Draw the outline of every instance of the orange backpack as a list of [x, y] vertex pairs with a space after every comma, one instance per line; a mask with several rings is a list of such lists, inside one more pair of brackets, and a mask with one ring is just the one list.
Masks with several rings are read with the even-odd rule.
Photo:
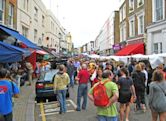
[[106, 82], [100, 82], [96, 85], [95, 86], [93, 90], [94, 105], [96, 106], [103, 107], [107, 106], [109, 102], [109, 97], [108, 97], [105, 85], [108, 81], [109, 83], [109, 80], [104, 81]]

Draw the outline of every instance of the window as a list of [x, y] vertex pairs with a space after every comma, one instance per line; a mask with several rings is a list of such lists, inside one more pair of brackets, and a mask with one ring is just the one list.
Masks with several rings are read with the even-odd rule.
[[122, 21], [123, 11], [121, 7], [120, 12], [119, 16], [120, 14], [120, 23]]
[[162, 42], [158, 42], [160, 43], [154, 43], [154, 53], [156, 54], [164, 52], [163, 51]]
[[45, 18], [42, 14], [42, 25], [44, 28]]
[[134, 0], [129, 0], [129, 12], [135, 11], [134, 10]]
[[3, 24], [4, 22], [4, 10], [5, 4], [4, 0], [0, 0], [0, 24]]
[[37, 22], [38, 13], [38, 10], [35, 6], [34, 11], [34, 17]]
[[155, 9], [156, 17], [155, 15], [156, 21], [164, 19], [163, 18], [163, 0], [155, 0], [156, 4], [155, 2]]
[[162, 43], [163, 42], [158, 43], [160, 44], [160, 53], [162, 53], [163, 52]]
[[23, 6], [24, 10], [28, 11], [28, 6], [29, 0], [23, 0]]
[[42, 32], [42, 41], [44, 41], [44, 34]]
[[13, 21], [14, 11], [14, 7], [10, 2], [9, 4], [9, 9], [8, 13], [9, 11], [8, 16], [8, 25], [11, 27], [13, 27]]
[[130, 20], [129, 25], [129, 29], [130, 29], [129, 33], [130, 37], [133, 37], [135, 34], [135, 24], [134, 19], [132, 20]]
[[142, 16], [138, 16], [138, 34], [143, 34], [144, 32], [144, 15], [140, 15]]
[[158, 52], [158, 43], [154, 43], [154, 53], [157, 54]]
[[124, 23], [120, 29], [120, 38], [121, 42], [126, 40], [126, 25]]
[[27, 28], [24, 26], [22, 26], [22, 31], [23, 37], [24, 35], [27, 39], [28, 35], [28, 28]]
[[126, 17], [126, 5], [124, 5], [123, 8], [123, 21]]
[[34, 29], [34, 42], [37, 42], [37, 31], [38, 30]]
[[143, 5], [144, 4], [144, 0], [137, 0], [137, 7], [139, 7]]
[[38, 44], [41, 45], [42, 45], [42, 42], [40, 37], [38, 40]]

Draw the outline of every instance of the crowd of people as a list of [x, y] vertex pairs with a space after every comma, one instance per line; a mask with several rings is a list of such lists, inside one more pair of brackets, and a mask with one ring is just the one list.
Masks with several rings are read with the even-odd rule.
[[50, 62], [44, 61], [44, 60], [39, 63], [40, 62], [36, 62], [36, 67], [33, 67], [33, 66], [30, 62], [26, 61], [19, 62], [9, 63], [0, 64], [0, 121], [11, 121], [13, 120], [13, 116], [12, 112], [14, 104], [14, 98], [18, 98], [19, 96], [20, 90], [20, 86], [22, 86], [25, 84], [27, 84], [27, 86], [30, 86], [32, 83], [34, 77], [37, 78], [43, 74], [43, 76], [45, 72], [51, 69], [51, 65]]
[[[129, 117], [131, 104], [133, 104], [135, 111], [140, 111], [145, 112], [150, 108], [152, 115], [152, 121], [157, 121], [158, 115], [160, 120], [161, 121], [166, 121], [166, 83], [165, 79], [166, 75], [164, 67], [164, 64], [160, 64], [154, 69], [151, 68], [150, 63], [146, 63], [142, 61], [138, 62], [135, 60], [131, 60], [131, 63], [127, 65], [122, 62], [108, 61], [101, 62], [94, 60], [83, 61], [78, 59], [69, 59], [67, 63], [66, 68], [64, 66], [64, 73], [68, 73], [68, 75], [70, 82], [64, 81], [64, 85], [70, 84], [71, 87], [73, 87], [75, 83], [78, 84], [77, 99], [77, 106], [76, 111], [87, 110], [87, 105], [88, 97], [94, 104], [97, 108], [97, 115], [99, 121], [118, 121], [118, 116], [120, 121], [129, 121]], [[66, 113], [66, 107], [64, 108], [65, 102], [64, 104], [60, 103], [63, 108], [65, 109], [64, 112], [59, 113]], [[91, 87], [88, 89], [89, 82]], [[119, 104], [119, 109], [117, 108], [117, 104]], [[60, 102], [64, 102], [61, 99]], [[118, 110], [119, 112], [120, 115], [118, 115]], [[64, 91], [66, 87], [64, 86]], [[83, 101], [80, 100], [83, 98]]]
[[[138, 62], [132, 59], [131, 63], [127, 64], [120, 62], [112, 61], [108, 60], [104, 61], [94, 60], [89, 60], [77, 58], [69, 58], [66, 64], [58, 66], [59, 71], [54, 77], [54, 90], [60, 105], [60, 114], [66, 113], [67, 110], [66, 105], [66, 90], [68, 86], [72, 88], [77, 84], [78, 85], [77, 98], [77, 106], [76, 111], [87, 110], [87, 106], [88, 98], [92, 101], [97, 108], [97, 117], [99, 121], [118, 121], [118, 117], [120, 121], [129, 121], [129, 116], [130, 112], [131, 104], [135, 107], [135, 111], [140, 111], [145, 112], [150, 108], [152, 115], [152, 121], [157, 121], [158, 116], [161, 121], [166, 121], [166, 74], [164, 64], [160, 64], [154, 69], [151, 68], [150, 63], [142, 61]], [[28, 80], [30, 86], [31, 85], [32, 79], [32, 75], [35, 74], [35, 77], [38, 78], [46, 71], [50, 70], [52, 66], [50, 62], [42, 61], [41, 63], [37, 62], [35, 70], [30, 63], [26, 62], [24, 64], [20, 63], [17, 63], [1, 65], [0, 70], [0, 109], [0, 118], [5, 118], [5, 121], [12, 121], [12, 97], [18, 98], [19, 90], [12, 75], [22, 75], [25, 80]]]

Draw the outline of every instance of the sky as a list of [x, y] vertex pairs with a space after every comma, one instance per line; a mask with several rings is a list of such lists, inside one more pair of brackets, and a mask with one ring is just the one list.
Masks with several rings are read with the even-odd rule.
[[79, 47], [89, 42], [90, 41], [94, 41], [101, 29], [105, 22], [114, 10], [118, 10], [120, 0], [42, 0], [48, 9], [51, 9], [55, 16], [56, 17], [57, 17], [62, 25], [67, 31], [71, 33], [72, 37], [72, 41], [74, 42], [74, 47]]

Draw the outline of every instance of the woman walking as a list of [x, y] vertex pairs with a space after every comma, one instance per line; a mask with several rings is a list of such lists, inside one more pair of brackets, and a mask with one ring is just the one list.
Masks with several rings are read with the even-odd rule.
[[120, 121], [124, 121], [124, 117], [124, 116], [126, 112], [126, 119], [125, 121], [129, 121], [130, 105], [130, 100], [132, 95], [135, 100], [136, 98], [135, 90], [132, 79], [127, 76], [129, 75], [127, 70], [126, 68], [122, 68], [121, 67], [120, 72], [121, 77], [119, 79], [117, 83], [119, 87], [119, 94], [120, 110]]
[[135, 66], [135, 70], [132, 74], [132, 77], [136, 93], [137, 100], [136, 101], [136, 110], [140, 110], [141, 108], [144, 112], [146, 111], [145, 102], [145, 75], [142, 71], [141, 73], [142, 69], [140, 65], [141, 64], [138, 64]]
[[154, 70], [153, 77], [153, 81], [150, 85], [149, 101], [149, 106], [151, 110], [152, 117], [152, 121], [157, 121], [158, 115], [160, 120], [161, 121], [166, 121], [166, 81], [164, 80], [164, 76], [162, 72], [160, 70], [156, 70], [155, 72]]

